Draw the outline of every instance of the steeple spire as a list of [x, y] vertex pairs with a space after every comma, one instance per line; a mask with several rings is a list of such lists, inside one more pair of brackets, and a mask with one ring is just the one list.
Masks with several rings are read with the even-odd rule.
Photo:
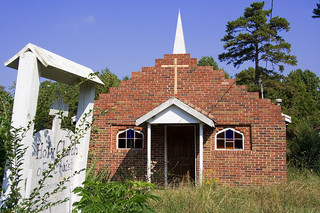
[[181, 19], [180, 13], [180, 9], [179, 12], [178, 19], [177, 23], [175, 39], [174, 45], [173, 54], [186, 54], [186, 49], [185, 44], [183, 31]]

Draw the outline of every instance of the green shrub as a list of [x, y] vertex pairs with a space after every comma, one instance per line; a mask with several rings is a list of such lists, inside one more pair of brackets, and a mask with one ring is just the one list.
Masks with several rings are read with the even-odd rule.
[[4, 90], [4, 89], [1, 85], [0, 88], [0, 181], [0, 188], [2, 188], [2, 181], [4, 172], [6, 157], [5, 145], [5, 141], [7, 141], [11, 140], [10, 135], [11, 119], [12, 111], [13, 99], [12, 95], [8, 92]]
[[74, 189], [74, 193], [78, 194], [81, 198], [80, 201], [73, 204], [74, 208], [73, 212], [81, 211], [82, 212], [127, 212], [154, 212], [151, 208], [149, 204], [150, 199], [154, 200], [158, 200], [160, 198], [150, 192], [154, 190], [154, 184], [138, 181], [127, 181], [123, 183], [114, 181], [109, 181], [109, 176], [102, 178], [98, 175], [98, 176], [87, 177], [83, 187], [78, 187]]
[[289, 165], [291, 165], [301, 169], [306, 169], [315, 171], [320, 173], [320, 140], [319, 131], [315, 127], [310, 119], [304, 118], [297, 122], [295, 133], [295, 137], [290, 140], [288, 144], [288, 157]]

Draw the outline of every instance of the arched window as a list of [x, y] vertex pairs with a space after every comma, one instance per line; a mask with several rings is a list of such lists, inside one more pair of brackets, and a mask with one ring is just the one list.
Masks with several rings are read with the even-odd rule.
[[118, 148], [127, 148], [142, 149], [143, 147], [143, 133], [140, 132], [131, 128], [130, 128], [123, 131], [120, 131], [117, 135], [117, 144]]
[[216, 139], [216, 143], [215, 148], [218, 150], [232, 149], [235, 150], [244, 150], [244, 137], [243, 133], [232, 128], [228, 128], [222, 130], [217, 133], [215, 139]]

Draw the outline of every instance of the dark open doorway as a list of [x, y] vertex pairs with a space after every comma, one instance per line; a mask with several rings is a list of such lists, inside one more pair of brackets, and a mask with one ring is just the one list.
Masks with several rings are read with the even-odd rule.
[[189, 126], [167, 126], [167, 149], [168, 171], [168, 183], [176, 182], [175, 183], [183, 181], [195, 181], [195, 126], [187, 125]]

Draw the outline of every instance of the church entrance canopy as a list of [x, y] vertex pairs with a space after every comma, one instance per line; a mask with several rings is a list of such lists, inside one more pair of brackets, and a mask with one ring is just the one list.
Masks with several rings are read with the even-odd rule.
[[[136, 125], [138, 126], [146, 122], [148, 127], [147, 132], [147, 175], [148, 181], [151, 181], [151, 145], [152, 147], [151, 131], [152, 125], [160, 124], [165, 125], [164, 146], [164, 173], [165, 186], [168, 182], [168, 177], [171, 178], [175, 176], [188, 176], [196, 181], [196, 177], [199, 176], [199, 184], [202, 180], [203, 162], [203, 125], [205, 124], [211, 127], [215, 127], [214, 121], [202, 113], [198, 111], [176, 98], [171, 98], [157, 107], [147, 113], [136, 120]], [[199, 127], [199, 163], [198, 176], [197, 173], [197, 168], [196, 161], [197, 157], [195, 144], [196, 134], [195, 128], [197, 124]], [[173, 172], [173, 175], [168, 176], [168, 172]], [[183, 136], [180, 134], [186, 134]]]

